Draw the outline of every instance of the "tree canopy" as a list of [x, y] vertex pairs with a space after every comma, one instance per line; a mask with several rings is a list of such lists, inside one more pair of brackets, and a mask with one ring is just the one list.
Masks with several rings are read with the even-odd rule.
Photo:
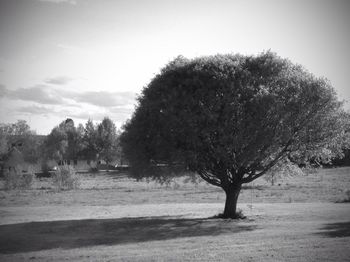
[[287, 158], [295, 162], [302, 163], [312, 159], [321, 160], [341, 154], [342, 147], [347, 140], [348, 120], [335, 91], [328, 80], [315, 76], [302, 67], [271, 52], [265, 52], [256, 56], [232, 55], [219, 55], [189, 59], [178, 57], [163, 68], [144, 89], [138, 100], [139, 104], [130, 121], [125, 124], [121, 140], [124, 152], [130, 163], [136, 176], [159, 176], [161, 172], [156, 172], [154, 166], [161, 163], [169, 167], [181, 166], [197, 173], [208, 183], [221, 187], [227, 194], [224, 217], [235, 217], [237, 198], [243, 183], [248, 183], [263, 175], [280, 161]]

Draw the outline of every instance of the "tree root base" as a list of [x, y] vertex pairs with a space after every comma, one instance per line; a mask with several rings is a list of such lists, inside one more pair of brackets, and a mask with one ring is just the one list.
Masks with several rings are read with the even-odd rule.
[[226, 215], [223, 213], [221, 213], [212, 217], [214, 219], [219, 219], [217, 218], [222, 219], [246, 219], [247, 217], [243, 214], [242, 210], [238, 210], [234, 215]]

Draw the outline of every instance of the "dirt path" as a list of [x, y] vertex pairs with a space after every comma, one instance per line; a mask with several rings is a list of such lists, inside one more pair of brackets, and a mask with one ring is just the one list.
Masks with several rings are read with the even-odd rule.
[[187, 204], [136, 205], [114, 206], [105, 207], [91, 206], [80, 207], [76, 206], [65, 207], [57, 206], [23, 208], [19, 207], [8, 207], [0, 208], [1, 221], [0, 230], [0, 261], [63, 261], [230, 261], [348, 261], [350, 254], [350, 204], [315, 203], [265, 204], [254, 204], [251, 210], [247, 204], [240, 205], [248, 219], [241, 221], [206, 219], [222, 210], [222, 204]]

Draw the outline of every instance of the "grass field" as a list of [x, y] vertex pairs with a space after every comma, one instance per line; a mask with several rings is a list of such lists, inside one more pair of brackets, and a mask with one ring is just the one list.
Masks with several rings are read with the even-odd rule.
[[179, 178], [167, 185], [143, 181], [137, 182], [121, 174], [110, 173], [82, 174], [80, 189], [71, 191], [56, 191], [52, 186], [49, 178], [36, 181], [32, 190], [12, 191], [0, 190], [0, 261], [206, 261], [349, 261], [350, 253], [350, 203], [342, 203], [350, 186], [350, 168], [321, 169], [317, 173], [283, 179], [273, 186], [261, 179], [245, 186], [239, 198], [239, 206], [247, 217], [244, 221], [224, 220], [209, 218], [222, 211], [224, 203], [224, 194], [222, 190], [202, 182], [196, 184], [184, 183], [183, 178]]

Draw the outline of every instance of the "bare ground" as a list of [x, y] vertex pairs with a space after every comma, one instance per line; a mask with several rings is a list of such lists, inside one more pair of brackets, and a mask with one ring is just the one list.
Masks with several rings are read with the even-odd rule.
[[179, 181], [166, 187], [152, 183], [136, 182], [124, 177], [93, 175], [85, 176], [80, 189], [75, 191], [57, 192], [45, 180], [37, 182], [34, 190], [14, 192], [0, 191], [0, 261], [179, 261], [349, 261], [350, 253], [350, 205], [346, 203], [334, 203], [334, 201], [343, 199], [350, 183], [350, 168], [324, 170], [312, 175], [287, 179], [274, 186], [270, 186], [263, 179], [246, 188], [240, 198], [240, 207], [249, 218], [240, 221], [213, 219], [207, 219], [223, 210], [223, 195], [221, 191], [203, 183], [196, 185], [183, 183]]

